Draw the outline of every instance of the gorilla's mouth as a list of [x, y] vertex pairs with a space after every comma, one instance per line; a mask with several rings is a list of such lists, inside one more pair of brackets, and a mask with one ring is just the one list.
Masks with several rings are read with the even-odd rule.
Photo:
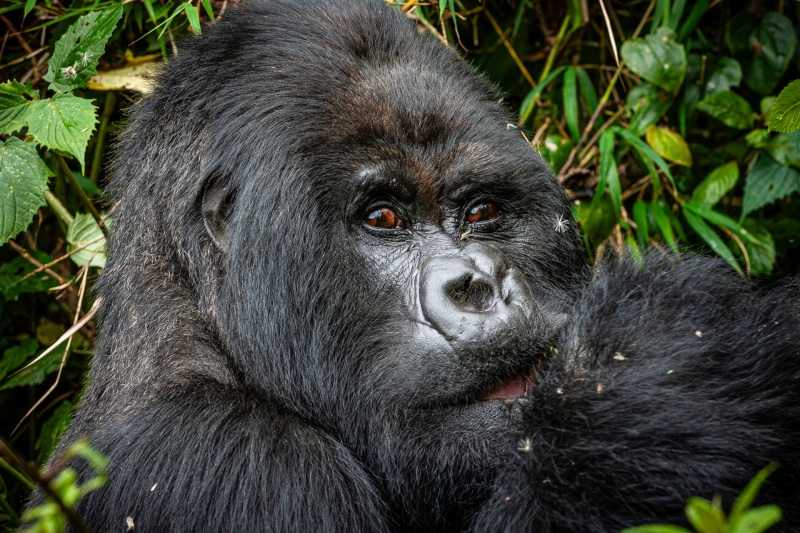
[[495, 399], [512, 400], [525, 397], [528, 393], [536, 384], [536, 374], [532, 371], [526, 370], [508, 380], [504, 381], [490, 389], [485, 393], [479, 396], [479, 400], [490, 400]]

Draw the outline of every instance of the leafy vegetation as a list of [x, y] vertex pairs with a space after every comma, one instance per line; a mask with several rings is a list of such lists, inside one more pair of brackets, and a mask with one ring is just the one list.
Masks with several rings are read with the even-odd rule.
[[[394, 3], [433, 37], [455, 47], [503, 89], [509, 107], [518, 111], [518, 129], [545, 158], [574, 200], [574, 210], [591, 258], [612, 250], [705, 248], [723, 258], [744, 275], [762, 276], [795, 273], [800, 265], [800, 79], [800, 55], [797, 44], [799, 4], [774, 1], [739, 4], [706, 0], [638, 0], [633, 2], [516, 0], [502, 4], [469, 0], [407, 1]], [[0, 50], [0, 263], [0, 434], [24, 457], [40, 465], [45, 461], [77, 402], [96, 330], [91, 289], [94, 277], [105, 266], [105, 234], [113, 221], [113, 208], [101, 194], [109, 143], [124, 107], [150, 89], [150, 78], [160, 62], [177, 51], [176, 40], [199, 34], [236, 1], [232, 0], [135, 0], [124, 3], [110, 1], [9, 0], [0, 7], [0, 22], [5, 31]], [[21, 503], [33, 480], [4, 447], [0, 467], [0, 523], [18, 521]], [[692, 499], [690, 522], [701, 532], [728, 531], [753, 498], [733, 510], [726, 523], [718, 502]], [[68, 505], [84, 491], [65, 475], [47, 480]], [[65, 518], [52, 508], [35, 509], [42, 531], [60, 529]], [[708, 516], [717, 529], [701, 529], [691, 516]]]

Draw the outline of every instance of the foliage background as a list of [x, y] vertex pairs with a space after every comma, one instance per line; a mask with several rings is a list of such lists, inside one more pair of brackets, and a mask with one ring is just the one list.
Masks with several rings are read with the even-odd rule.
[[[744, 275], [771, 279], [797, 272], [800, 265], [800, 132], [778, 133], [766, 129], [777, 93], [800, 76], [799, 27], [800, 5], [797, 1], [567, 0], [436, 0], [432, 2], [394, 2], [434, 38], [453, 46], [502, 88], [508, 106], [519, 114], [518, 128], [544, 156], [570, 194], [589, 257], [626, 248], [636, 254], [650, 245], [666, 252], [686, 248], [719, 254]], [[9, 93], [34, 102], [54, 96], [47, 83], [73, 75], [58, 61], [56, 43], [80, 16], [120, 5], [112, 1], [9, 0], [0, 9], [0, 89], [0, 136], [4, 150], [22, 146], [41, 157], [40, 177], [45, 191], [31, 209], [31, 224], [0, 247], [0, 436], [24, 459], [42, 465], [78, 401], [95, 334], [92, 283], [104, 265], [102, 228], [113, 223], [113, 208], [101, 194], [110, 144], [122, 123], [124, 110], [140, 98], [155, 65], [177, 52], [176, 42], [198, 33], [235, 4], [235, 0], [129, 0], [121, 4], [121, 18], [102, 53], [81, 57], [97, 62], [98, 77], [69, 85], [59, 98], [76, 97], [92, 104], [79, 104], [74, 143], [65, 145], [52, 140], [33, 123], [9, 127]], [[9, 527], [17, 517], [31, 481], [0, 454], [0, 523]], [[34, 177], [35, 171], [15, 179], [4, 173], [0, 157], [0, 185]], [[7, 209], [14, 192], [0, 191], [0, 210]], [[60, 341], [59, 346], [29, 368], [21, 368]], [[69, 341], [61, 337], [77, 323]]]

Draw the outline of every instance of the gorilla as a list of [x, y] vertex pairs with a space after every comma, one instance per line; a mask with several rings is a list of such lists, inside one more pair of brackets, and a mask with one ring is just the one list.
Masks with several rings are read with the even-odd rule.
[[[231, 9], [166, 65], [154, 93], [135, 106], [117, 149], [110, 192], [118, 204], [108, 246], [109, 262], [98, 284], [103, 319], [88, 386], [56, 456], [82, 435], [110, 460], [108, 485], [80, 500], [76, 510], [98, 531], [243, 531], [605, 531], [656, 520], [680, 521], [687, 496], [720, 494], [729, 501], [759, 469], [774, 460], [782, 464], [763, 489], [764, 500], [784, 506], [784, 527], [800, 526], [800, 344], [800, 289], [796, 282], [765, 293], [711, 260], [648, 257], [641, 263], [612, 258], [592, 271], [573, 223], [568, 199], [544, 162], [517, 131], [496, 90], [465, 63], [380, 0], [275, 0]], [[76, 459], [80, 476], [93, 476], [89, 466]]]

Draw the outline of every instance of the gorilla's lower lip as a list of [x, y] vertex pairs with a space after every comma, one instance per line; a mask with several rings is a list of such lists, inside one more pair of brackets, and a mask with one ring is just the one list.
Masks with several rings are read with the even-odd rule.
[[504, 399], [518, 399], [524, 397], [535, 384], [536, 377], [534, 373], [530, 371], [525, 371], [512, 378], [503, 382], [491, 389], [486, 393], [479, 397], [479, 400]]

